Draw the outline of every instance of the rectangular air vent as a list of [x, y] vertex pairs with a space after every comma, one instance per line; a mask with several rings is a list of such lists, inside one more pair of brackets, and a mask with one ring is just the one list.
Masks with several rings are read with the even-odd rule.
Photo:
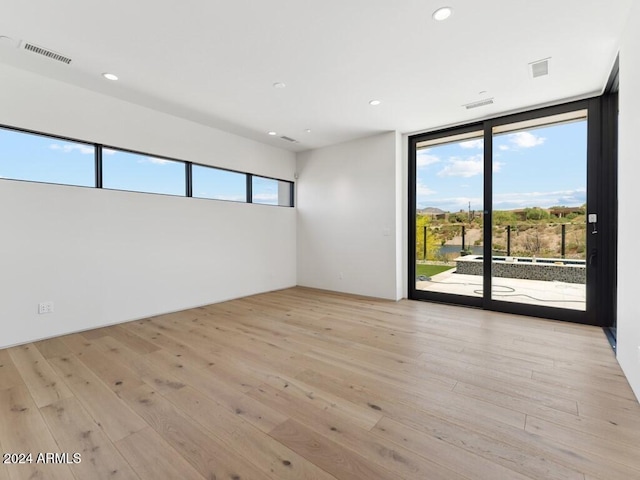
[[493, 98], [490, 98], [482, 100], [463, 105], [466, 109], [471, 109], [493, 104], [494, 102]]
[[293, 143], [297, 143], [297, 140], [294, 139], [287, 136], [281, 136], [280, 138], [286, 141]]
[[68, 57], [44, 48], [35, 45], [27, 42], [25, 42], [23, 48], [25, 50], [42, 55], [51, 59], [62, 62], [66, 64], [70, 64], [72, 60]]
[[545, 58], [547, 59], [540, 60], [529, 64], [532, 78], [537, 78], [543, 76], [549, 75], [549, 58]]

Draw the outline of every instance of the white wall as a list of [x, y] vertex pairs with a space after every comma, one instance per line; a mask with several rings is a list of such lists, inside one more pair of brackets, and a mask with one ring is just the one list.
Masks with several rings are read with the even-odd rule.
[[396, 132], [390, 132], [333, 146], [300, 153], [297, 160], [299, 177], [297, 197], [298, 253], [298, 285], [390, 299], [400, 299], [401, 287], [401, 268], [398, 264], [399, 218], [401, 208], [397, 205], [402, 193], [398, 191], [401, 180], [399, 136]]
[[[0, 179], [1, 222], [0, 227], [0, 348], [42, 338], [296, 285], [296, 211], [288, 208], [31, 183]], [[0, 66], [0, 124], [15, 126], [152, 153], [292, 180], [295, 169], [295, 154], [194, 123], [5, 66]], [[52, 300], [55, 304], [54, 314], [37, 315], [37, 303]]]
[[408, 251], [407, 247], [408, 243], [408, 220], [406, 212], [408, 211], [408, 190], [407, 186], [408, 174], [408, 157], [406, 153], [407, 136], [396, 132], [395, 174], [396, 216], [396, 256], [395, 260], [396, 264], [396, 299], [408, 298], [408, 267], [407, 263]]
[[634, 3], [627, 24], [620, 51], [620, 77], [619, 188], [618, 258], [618, 306], [617, 357], [637, 397], [640, 398], [640, 303], [637, 298], [640, 288], [640, 256], [638, 252], [638, 242], [640, 238], [640, 226], [635, 220], [640, 202], [638, 195], [638, 183], [640, 179], [640, 169], [637, 137], [640, 130], [640, 64], [637, 60], [640, 56], [640, 4]]

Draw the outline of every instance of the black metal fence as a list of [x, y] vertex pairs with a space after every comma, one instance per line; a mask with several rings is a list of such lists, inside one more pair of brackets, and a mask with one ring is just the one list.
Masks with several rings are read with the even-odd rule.
[[[554, 257], [565, 258], [585, 258], [586, 242], [586, 224], [535, 224], [519, 223], [521, 224], [494, 226], [493, 235], [494, 243], [492, 249], [493, 255]], [[450, 257], [471, 254], [481, 254], [483, 237], [481, 227], [477, 227], [473, 230], [480, 230], [480, 238], [470, 243], [468, 227], [464, 225], [450, 225], [445, 227], [439, 226], [423, 226], [417, 234], [418, 248], [416, 253], [419, 260], [450, 260]], [[457, 237], [461, 238], [461, 243], [452, 244], [451, 240]]]

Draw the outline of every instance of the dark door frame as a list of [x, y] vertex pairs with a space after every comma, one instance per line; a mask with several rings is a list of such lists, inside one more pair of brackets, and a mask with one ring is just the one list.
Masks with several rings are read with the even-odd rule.
[[426, 300], [442, 303], [447, 303], [475, 307], [483, 307], [483, 299], [478, 297], [432, 292], [426, 297], [415, 288], [416, 274], [416, 201], [417, 197], [416, 190], [417, 167], [416, 162], [417, 144], [422, 141], [444, 137], [452, 135], [469, 133], [483, 130], [483, 122], [445, 129], [430, 133], [414, 135], [409, 137], [408, 153], [409, 157], [408, 167], [409, 186], [408, 193], [409, 201], [408, 206], [409, 214], [408, 223], [409, 233], [408, 238], [409, 242], [408, 249], [408, 272], [409, 278], [408, 287], [409, 299]]
[[[606, 327], [615, 326], [615, 312], [617, 255], [617, 94], [606, 94], [601, 96], [499, 117], [463, 126], [410, 136], [408, 148], [409, 160], [409, 237], [408, 254], [409, 298], [477, 307], [494, 311], [540, 317]], [[491, 253], [491, 228], [485, 227], [492, 224], [492, 127], [584, 109], [588, 111], [587, 156], [587, 211], [598, 215], [597, 234], [593, 235], [587, 228], [587, 309], [583, 311], [498, 301], [491, 298]], [[484, 294], [482, 298], [417, 290], [415, 285], [416, 273], [416, 148], [418, 143], [427, 140], [480, 130], [484, 130], [484, 269], [483, 282]]]

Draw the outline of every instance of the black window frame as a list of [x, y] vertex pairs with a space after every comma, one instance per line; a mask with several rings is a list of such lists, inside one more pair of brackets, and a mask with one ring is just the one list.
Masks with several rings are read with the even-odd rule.
[[[245, 176], [245, 189], [246, 187], [246, 179], [250, 174], [243, 172], [213, 166], [209, 165], [204, 165], [195, 163], [194, 166], [199, 167], [221, 171], [229, 173], [237, 174]], [[236, 200], [215, 198], [198, 196], [192, 194], [193, 198], [204, 200], [213, 200], [225, 202], [244, 203], [252, 203], [247, 201], [246, 200], [246, 194], [245, 196], [245, 200]], [[191, 174], [190, 181], [193, 186], [193, 168], [190, 174]]]
[[[279, 178], [262, 175], [250, 174], [247, 180], [249, 188], [247, 194], [248, 198], [250, 197], [250, 201], [247, 203], [252, 203], [258, 205], [263, 205], [275, 207], [294, 207], [294, 182], [289, 181], [280, 179]], [[254, 190], [253, 185], [253, 181], [254, 177], [256, 177], [274, 181], [288, 183], [290, 188], [289, 189], [289, 205], [282, 205], [278, 203], [274, 204], [258, 202], [255, 202], [253, 199]]]
[[[615, 325], [615, 314], [617, 237], [617, 94], [606, 93], [599, 96], [487, 119], [459, 126], [412, 135], [408, 137], [408, 295], [410, 299], [430, 301], [482, 308], [487, 310], [553, 319], [604, 327]], [[417, 291], [415, 282], [416, 276], [416, 192], [417, 174], [416, 155], [418, 142], [480, 130], [484, 130], [484, 225], [492, 225], [492, 170], [493, 127], [570, 112], [587, 109], [588, 126], [587, 143], [587, 211], [598, 213], [598, 235], [587, 235], [587, 253], [596, 255], [596, 262], [588, 271], [586, 311], [574, 311], [551, 307], [503, 302], [491, 299], [491, 272], [492, 255], [488, 254], [491, 246], [491, 229], [485, 227], [483, 241], [485, 250], [484, 259], [483, 288], [485, 293], [482, 298], [432, 292]]]
[[[270, 206], [282, 206], [294, 208], [295, 181], [289, 180], [207, 164], [185, 160], [158, 154], [106, 144], [88, 141], [76, 138], [33, 130], [10, 125], [0, 124], [0, 129], [37, 136], [53, 140], [70, 142], [92, 146], [94, 150], [94, 182], [93, 186], [53, 182], [46, 182], [35, 180], [11, 178], [1, 178], [2, 181], [23, 182], [58, 185], [81, 188], [92, 188], [116, 191], [125, 191], [138, 194], [155, 195], [161, 195], [175, 197], [197, 198], [201, 200], [226, 201], [230, 200], [193, 197], [193, 165], [245, 175], [247, 180], [247, 197], [245, 201], [237, 201], [237, 203], [252, 203], [252, 180], [253, 176], [270, 179], [290, 184], [290, 205], [276, 205], [260, 203], [255, 204]], [[184, 193], [179, 195], [112, 188], [105, 188], [103, 180], [103, 162], [105, 149], [120, 152], [150, 157], [184, 164]]]
[[101, 152], [100, 145], [92, 142], [64, 136], [54, 135], [32, 130], [6, 125], [0, 123], [0, 129], [24, 134], [28, 135], [32, 135], [52, 140], [68, 142], [90, 146], [94, 148], [94, 185], [83, 185], [37, 180], [6, 177], [0, 178], [0, 180], [6, 180], [18, 182], [25, 182], [52, 185], [60, 185], [81, 188], [97, 188], [101, 181], [101, 174], [98, 173], [101, 166]]
[[[100, 166], [101, 188], [105, 190], [130, 192], [131, 193], [138, 193], [176, 197], [188, 197], [188, 191], [191, 180], [188, 176], [189, 170], [186, 164], [191, 162], [189, 162], [160, 155], [151, 154], [112, 146], [102, 145], [100, 143]], [[185, 171], [184, 183], [182, 191], [184, 193], [176, 194], [172, 194], [139, 190], [133, 190], [122, 188], [118, 188], [104, 185], [104, 150], [108, 150], [143, 157], [149, 157], [161, 160], [164, 160], [178, 164], [184, 164], [184, 173]]]

